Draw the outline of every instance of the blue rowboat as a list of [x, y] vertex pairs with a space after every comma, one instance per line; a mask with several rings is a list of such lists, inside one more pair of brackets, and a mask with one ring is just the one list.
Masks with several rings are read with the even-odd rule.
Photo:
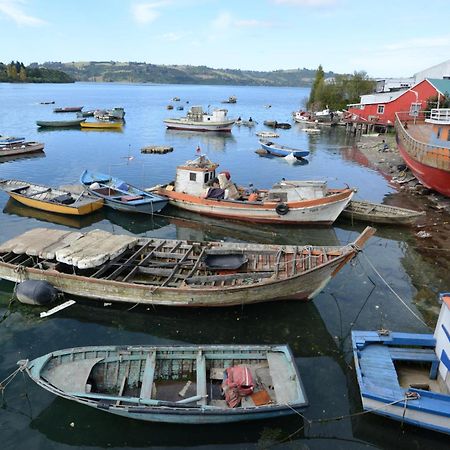
[[[294, 414], [306, 407], [308, 403], [295, 361], [287, 345], [202, 345], [180, 346], [123, 346], [108, 346], [82, 347], [56, 351], [30, 361], [26, 360], [17, 362], [39, 386], [56, 395], [109, 413], [143, 421], [185, 424], [203, 424], [232, 423], [251, 420], [268, 419]], [[226, 393], [236, 389], [235, 399]], [[221, 387], [225, 392], [225, 400], [222, 396]], [[239, 377], [243, 372], [247, 376]]]
[[356, 373], [361, 395], [363, 409], [399, 421], [440, 432], [450, 435], [450, 293], [444, 293], [439, 295], [443, 303], [434, 334], [418, 334], [383, 331], [352, 331], [352, 344]]
[[146, 192], [119, 179], [102, 173], [85, 170], [80, 177], [80, 181], [91, 194], [104, 199], [105, 205], [117, 210], [131, 212], [150, 214], [158, 212], [167, 205], [168, 199], [155, 194]]
[[259, 142], [263, 149], [275, 156], [285, 157], [291, 155], [298, 158], [302, 158], [309, 155], [309, 150], [301, 150], [274, 143], [270, 141], [259, 140]]

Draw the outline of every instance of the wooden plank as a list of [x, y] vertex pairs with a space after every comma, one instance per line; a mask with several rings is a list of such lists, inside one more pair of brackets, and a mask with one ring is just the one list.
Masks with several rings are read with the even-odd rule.
[[142, 260], [123, 278], [122, 282], [126, 282], [135, 274], [139, 267], [143, 266], [147, 261], [153, 257], [155, 252], [161, 248], [163, 247], [166, 242], [165, 240], [161, 240], [155, 247], [155, 248], [146, 255], [143, 260]]
[[152, 390], [153, 384], [156, 365], [156, 352], [152, 351], [147, 354], [143, 377], [142, 384], [139, 397], [146, 399], [151, 399]]
[[135, 252], [122, 264], [114, 271], [108, 276], [104, 278], [108, 280], [117, 278], [117, 276], [121, 274], [125, 269], [129, 268], [129, 264], [136, 258], [140, 255], [147, 249], [151, 242], [152, 241], [147, 241], [149, 242], [145, 243]]
[[207, 396], [206, 373], [206, 359], [204, 354], [199, 350], [196, 360], [196, 375], [197, 395], [203, 397], [197, 401], [197, 405], [206, 405], [207, 401]]
[[[124, 390], [125, 386], [129, 373], [131, 363], [129, 360], [127, 365], [124, 376], [122, 379], [118, 394], [119, 397], [122, 397], [123, 395]], [[117, 400], [115, 404], [117, 406], [119, 406], [121, 402], [121, 400]]]
[[299, 394], [297, 387], [297, 378], [294, 373], [291, 366], [284, 353], [278, 352], [267, 352], [267, 360], [269, 364], [269, 370], [272, 379], [276, 397], [276, 404], [288, 404], [298, 399]]
[[175, 274], [180, 267], [180, 266], [187, 258], [194, 248], [195, 247], [191, 246], [184, 255], [175, 266], [172, 271], [171, 273], [163, 283], [162, 286], [166, 286], [175, 275]]
[[277, 278], [279, 273], [281, 258], [283, 253], [284, 253], [282, 249], [280, 249], [277, 254], [276, 256], [275, 271], [275, 275], [274, 273], [275, 278]]
[[204, 246], [194, 265], [194, 266], [190, 272], [186, 275], [185, 280], [193, 275], [197, 270], [202, 260], [204, 253], [205, 255], [206, 249], [208, 247]]
[[227, 281], [236, 280], [243, 280], [247, 279], [252, 280], [257, 280], [263, 278], [269, 278], [273, 276], [275, 272], [259, 272], [253, 273], [238, 273], [226, 275], [209, 275], [192, 277], [188, 279], [184, 279], [187, 284], [195, 284], [213, 282]]

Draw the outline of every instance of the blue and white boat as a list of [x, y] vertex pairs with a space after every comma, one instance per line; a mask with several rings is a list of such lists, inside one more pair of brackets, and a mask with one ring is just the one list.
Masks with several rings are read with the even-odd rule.
[[105, 205], [117, 210], [131, 212], [150, 214], [157, 213], [167, 205], [168, 199], [152, 193], [146, 192], [119, 179], [102, 173], [85, 170], [80, 177], [81, 184], [93, 195], [102, 198], [104, 201]]
[[309, 150], [301, 150], [274, 143], [270, 141], [260, 140], [259, 142], [263, 149], [275, 156], [285, 157], [288, 156], [293, 156], [297, 158], [303, 158], [309, 155]]
[[5, 136], [1, 136], [0, 134], [0, 145], [18, 144], [23, 142], [25, 141], [25, 137], [21, 137]]
[[444, 433], [450, 434], [450, 293], [442, 293], [440, 297], [442, 304], [440, 313], [434, 334], [418, 334], [380, 331], [352, 331], [352, 343], [356, 372], [361, 395], [363, 409], [384, 416], [406, 423]]

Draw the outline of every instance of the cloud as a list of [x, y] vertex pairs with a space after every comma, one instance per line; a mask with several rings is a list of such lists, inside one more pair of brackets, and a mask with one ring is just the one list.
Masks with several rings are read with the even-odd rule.
[[278, 4], [282, 4], [295, 6], [314, 7], [320, 7], [334, 5], [340, 0], [272, 0], [274, 3]]
[[29, 15], [23, 11], [23, 7], [26, 5], [26, 1], [22, 0], [0, 0], [0, 14], [2, 14], [16, 22], [18, 25], [33, 26], [40, 26], [46, 23], [44, 20]]
[[142, 24], [147, 24], [152, 22], [156, 20], [160, 15], [159, 8], [164, 7], [170, 4], [170, 1], [159, 1], [161, 2], [141, 3], [136, 3], [131, 6], [131, 11], [134, 19], [137, 23]]
[[234, 27], [242, 28], [269, 27], [273, 26], [273, 23], [254, 19], [240, 19], [233, 17], [232, 13], [226, 12], [221, 12], [211, 23], [212, 28], [216, 30], [224, 31]]

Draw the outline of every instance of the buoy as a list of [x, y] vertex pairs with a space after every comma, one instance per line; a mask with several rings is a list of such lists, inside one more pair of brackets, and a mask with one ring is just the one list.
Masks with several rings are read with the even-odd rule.
[[37, 280], [25, 280], [18, 285], [16, 289], [15, 294], [18, 300], [22, 303], [32, 305], [44, 305], [53, 302], [58, 298], [59, 294], [57, 290], [49, 283], [45, 281]]

